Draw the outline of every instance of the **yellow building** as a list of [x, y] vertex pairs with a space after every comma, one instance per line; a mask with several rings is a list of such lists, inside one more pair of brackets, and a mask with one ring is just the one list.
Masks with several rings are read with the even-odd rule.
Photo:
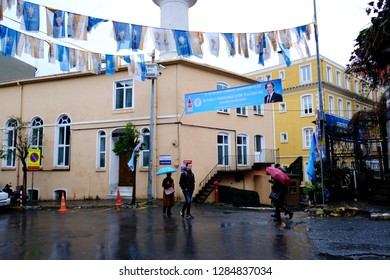
[[[126, 67], [111, 76], [86, 73], [75, 73], [9, 82], [0, 84], [0, 144], [7, 152], [6, 158], [0, 160], [0, 186], [12, 182], [13, 186], [22, 185], [21, 165], [15, 156], [15, 124], [10, 121], [10, 117], [18, 117], [31, 123], [31, 146], [42, 150], [42, 159], [40, 169], [34, 172], [34, 180], [32, 189], [32, 172], [28, 172], [28, 187], [37, 199], [59, 199], [63, 191], [68, 199], [99, 198], [115, 198], [118, 189], [123, 197], [130, 198], [135, 183], [137, 199], [145, 199], [148, 195], [148, 176], [151, 98], [151, 81], [139, 82], [129, 77]], [[155, 82], [154, 131], [152, 194], [153, 198], [162, 198], [162, 176], [155, 176], [156, 171], [167, 163], [179, 170], [172, 175], [176, 184], [178, 200], [182, 195], [178, 184], [181, 168], [186, 161], [191, 160], [196, 178], [196, 195], [218, 171], [224, 173], [219, 184], [258, 192], [262, 203], [269, 203], [268, 195], [271, 190], [264, 167], [274, 163], [277, 155], [274, 145], [273, 115], [262, 110], [261, 106], [249, 107], [186, 115], [184, 109], [184, 94], [252, 84], [257, 82], [251, 78], [183, 59], [174, 59], [161, 62], [165, 68], [160, 70], [161, 74]], [[141, 141], [146, 144], [140, 153], [135, 175], [127, 167], [128, 158], [119, 157], [111, 151], [119, 136], [119, 132], [130, 121], [141, 132]], [[285, 130], [277, 126], [280, 132]], [[215, 199], [212, 194], [208, 199]]]
[[[308, 180], [306, 171], [311, 144], [312, 135], [316, 130], [315, 123], [319, 106], [318, 70], [316, 56], [294, 61], [289, 66], [281, 64], [245, 74], [259, 81], [282, 79], [283, 95], [283, 102], [273, 104], [265, 109], [273, 112], [275, 127], [275, 148], [279, 150], [277, 161], [283, 166], [288, 166], [301, 155], [304, 163], [303, 177], [304, 181]], [[375, 101], [379, 101], [381, 91], [370, 91], [362, 78], [349, 75], [345, 73], [346, 69], [321, 55], [319, 65], [321, 75], [324, 113], [348, 120], [358, 111], [372, 109]]]

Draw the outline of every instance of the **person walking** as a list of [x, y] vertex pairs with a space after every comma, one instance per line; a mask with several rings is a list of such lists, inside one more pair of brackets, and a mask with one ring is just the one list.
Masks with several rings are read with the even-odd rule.
[[192, 219], [194, 218], [191, 214], [191, 208], [192, 196], [194, 191], [195, 183], [195, 177], [192, 171], [192, 164], [190, 163], [186, 163], [186, 167], [184, 171], [182, 172], [180, 177], [179, 184], [182, 190], [185, 200], [184, 204], [181, 211], [180, 212], [181, 217], [184, 218], [184, 214], [186, 218]]
[[167, 216], [172, 216], [171, 210], [174, 205], [175, 205], [175, 201], [174, 192], [175, 192], [174, 185], [174, 181], [171, 177], [171, 173], [167, 173], [165, 178], [163, 179], [162, 186], [164, 188], [163, 195], [163, 213], [169, 215]]
[[285, 215], [289, 215], [289, 219], [292, 219], [293, 215], [293, 213], [286, 205], [286, 195], [288, 191], [288, 190], [287, 186], [278, 181], [279, 180], [272, 179], [272, 192], [276, 194], [278, 196], [276, 197], [271, 198], [271, 201], [274, 207], [275, 207], [275, 211], [273, 215], [272, 216], [274, 217], [274, 221], [281, 221], [281, 211], [283, 210], [285, 214]]

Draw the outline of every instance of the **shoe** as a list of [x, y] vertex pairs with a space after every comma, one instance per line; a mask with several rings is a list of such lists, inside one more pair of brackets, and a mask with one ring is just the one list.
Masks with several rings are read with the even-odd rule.
[[292, 212], [290, 212], [289, 215], [289, 219], [292, 219], [294, 213]]
[[191, 215], [189, 214], [185, 216], [187, 217], [185, 218], [189, 219], [193, 219], [195, 218]]
[[182, 211], [180, 211], [180, 215], [183, 219], [184, 217], [184, 215]]
[[274, 214], [272, 214], [271, 217], [276, 217], [276, 215]]
[[168, 211], [167, 216], [171, 216], [172, 214], [173, 213], [169, 212]]

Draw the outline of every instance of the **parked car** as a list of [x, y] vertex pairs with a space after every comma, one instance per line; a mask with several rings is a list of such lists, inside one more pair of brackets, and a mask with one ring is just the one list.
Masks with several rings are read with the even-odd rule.
[[6, 206], [11, 204], [11, 197], [10, 199], [9, 194], [1, 190], [0, 191], [0, 206]]

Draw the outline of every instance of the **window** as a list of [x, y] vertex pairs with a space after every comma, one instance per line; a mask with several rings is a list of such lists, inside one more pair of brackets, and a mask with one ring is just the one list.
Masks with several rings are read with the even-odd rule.
[[345, 82], [345, 86], [347, 90], [350, 90], [350, 79], [348, 75], [345, 75], [344, 78]]
[[300, 66], [300, 82], [303, 83], [307, 83], [311, 82], [312, 79], [311, 74], [311, 65]]
[[341, 76], [341, 72], [340, 71], [336, 71], [336, 85], [340, 87], [342, 86]]
[[102, 169], [106, 168], [106, 132], [104, 131], [99, 131], [97, 137], [97, 167], [98, 169]]
[[133, 80], [124, 80], [126, 81], [121, 81], [115, 82], [115, 109], [124, 109], [133, 108]]
[[360, 109], [360, 105], [358, 104], [356, 104], [356, 112], [358, 112], [362, 109]]
[[17, 128], [18, 124], [16, 120], [14, 119], [10, 119], [6, 124], [4, 132], [4, 142], [3, 140], [4, 145], [5, 157], [3, 161], [3, 167], [15, 167], [16, 158], [17, 142]]
[[346, 108], [347, 118], [350, 119], [352, 118], [352, 106], [350, 101], [347, 101], [346, 104]]
[[30, 144], [31, 148], [38, 149], [40, 150], [41, 154], [40, 161], [41, 159], [40, 165], [40, 167], [42, 162], [43, 148], [43, 121], [40, 117], [36, 117], [31, 121]]
[[333, 96], [329, 96], [328, 99], [329, 113], [334, 114], [334, 98]]
[[330, 66], [327, 66], [326, 69], [327, 76], [327, 80], [330, 84], [331, 83], [333, 82], [332, 69]]
[[282, 113], [286, 112], [287, 111], [286, 104], [285, 102], [281, 102], [277, 103], [279, 104], [279, 112]]
[[240, 165], [248, 165], [248, 138], [246, 135], [242, 135], [242, 134], [237, 136], [237, 164]]
[[280, 71], [279, 72], [279, 79], [284, 80], [285, 80], [285, 72], [286, 71], [282, 70]]
[[305, 95], [301, 97], [301, 102], [302, 116], [306, 116], [308, 115], [312, 116], [313, 114], [313, 99], [312, 95]]
[[56, 145], [55, 164], [55, 166], [62, 167], [68, 167], [69, 165], [70, 153], [70, 133], [71, 135], [70, 126], [71, 120], [67, 115], [63, 115], [58, 119], [57, 126], [57, 131], [56, 135], [57, 139]]
[[253, 110], [255, 115], [264, 115], [264, 108], [263, 104], [261, 105], [255, 105], [253, 106]]
[[308, 127], [303, 129], [303, 136], [302, 134], [303, 142], [303, 149], [310, 149], [311, 147], [311, 143], [313, 135], [314, 129], [312, 127]]
[[263, 77], [261, 74], [260, 76], [256, 76], [256, 78], [255, 79], [259, 81], [263, 81]]
[[280, 142], [283, 143], [287, 143], [288, 141], [288, 133], [286, 132], [281, 132], [280, 137]]
[[342, 117], [344, 116], [343, 109], [343, 104], [342, 99], [338, 99], [338, 115]]
[[[229, 85], [223, 82], [217, 82], [216, 88], [217, 90], [221, 90], [224, 89], [229, 88]], [[230, 109], [220, 109], [222, 110], [218, 110], [218, 112], [227, 113], [231, 112], [230, 111]]]
[[141, 135], [142, 149], [140, 152], [140, 167], [144, 168], [148, 168], [149, 167], [150, 153], [150, 130], [147, 128], [143, 128], [141, 131]]
[[219, 133], [217, 136], [217, 147], [218, 165], [221, 166], [226, 166], [230, 164], [229, 157], [229, 135], [225, 133]]
[[264, 77], [265, 81], [269, 81], [272, 80], [272, 75], [270, 74], [265, 74]]
[[355, 93], [359, 93], [359, 82], [356, 80], [354, 80], [354, 89]]
[[247, 108], [245, 107], [240, 107], [236, 108], [236, 111], [237, 115], [242, 116], [247, 116]]

